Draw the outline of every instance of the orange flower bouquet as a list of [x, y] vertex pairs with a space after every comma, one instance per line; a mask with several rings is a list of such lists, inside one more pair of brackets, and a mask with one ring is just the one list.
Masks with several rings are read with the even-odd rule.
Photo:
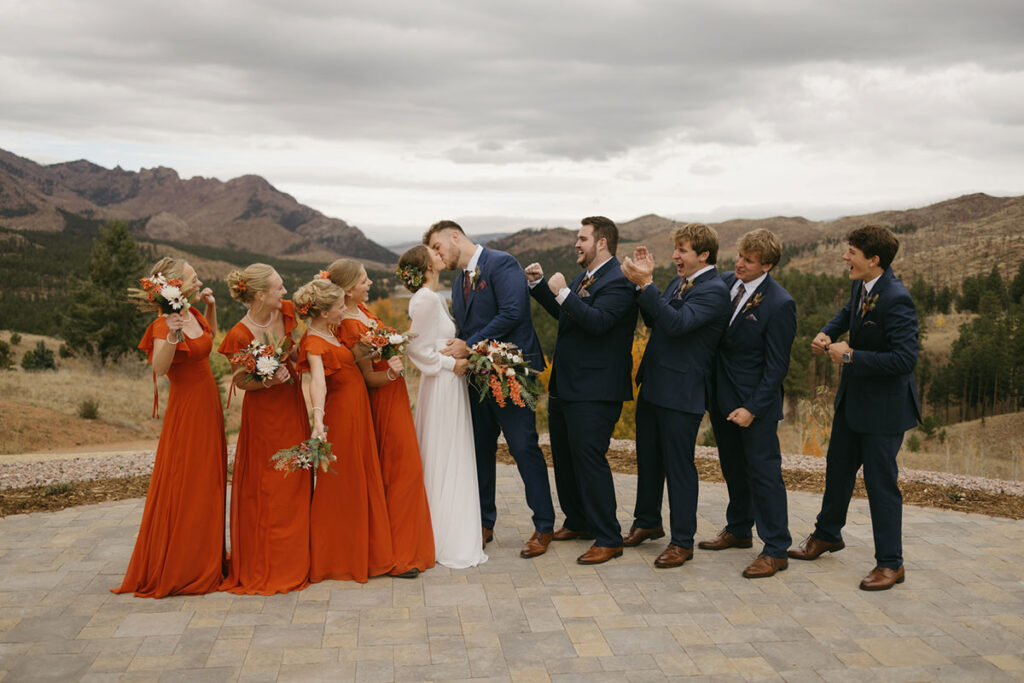
[[[191, 307], [190, 301], [181, 288], [183, 284], [179, 278], [166, 278], [161, 272], [151, 276], [142, 278], [140, 282], [142, 288], [150, 302], [158, 307], [162, 314], [186, 313]], [[176, 334], [177, 342], [183, 341], [183, 335], [179, 329]]]
[[337, 460], [337, 456], [332, 453], [332, 443], [316, 438], [310, 438], [293, 447], [281, 450], [274, 454], [270, 459], [276, 470], [284, 472], [286, 477], [290, 473], [304, 470], [310, 470], [314, 472], [334, 472], [330, 465]]
[[386, 360], [396, 356], [405, 354], [406, 346], [413, 335], [409, 333], [402, 334], [387, 325], [379, 324], [367, 331], [362, 340], [369, 346], [374, 357]]
[[476, 387], [482, 401], [490, 394], [501, 408], [506, 406], [506, 400], [511, 400], [514, 405], [536, 410], [536, 402], [543, 390], [542, 384], [530, 375], [537, 373], [526, 362], [520, 349], [514, 344], [489, 340], [482, 340], [470, 348], [469, 365], [470, 380]]
[[[291, 336], [287, 336], [279, 342], [262, 343], [255, 339], [244, 349], [232, 355], [229, 361], [234, 365], [244, 366], [249, 381], [263, 382], [271, 380], [277, 371], [284, 363], [291, 349], [293, 342]], [[292, 383], [293, 379], [289, 378], [288, 383]]]

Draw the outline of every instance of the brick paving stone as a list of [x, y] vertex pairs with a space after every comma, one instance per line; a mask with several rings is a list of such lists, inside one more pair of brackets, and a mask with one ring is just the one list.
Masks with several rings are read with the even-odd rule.
[[[466, 570], [432, 569], [413, 582], [378, 576], [365, 584], [327, 581], [288, 595], [238, 596], [223, 593], [152, 600], [109, 594], [127, 565], [142, 509], [140, 499], [0, 519], [0, 681], [253, 681], [465, 679], [507, 681], [783, 680], [787, 681], [1024, 680], [1024, 589], [1018, 569], [1024, 560], [1024, 524], [998, 518], [908, 507], [903, 511], [907, 581], [888, 592], [868, 594], [856, 587], [873, 564], [870, 522], [865, 500], [851, 503], [845, 549], [812, 562], [791, 562], [789, 570], [769, 579], [748, 582], [739, 574], [753, 556], [750, 551], [699, 552], [684, 567], [662, 571], [652, 567], [664, 540], [628, 549], [622, 557], [592, 568], [574, 564], [589, 543], [577, 541], [553, 544], [545, 556], [525, 561], [517, 553], [533, 529], [518, 476], [512, 467], [498, 466], [499, 517], [487, 564]], [[701, 484], [697, 538], [712, 537], [721, 526], [727, 495], [721, 484]], [[813, 527], [820, 496], [789, 493], [791, 532], [798, 543]], [[636, 477], [616, 475], [620, 523], [628, 530]]]

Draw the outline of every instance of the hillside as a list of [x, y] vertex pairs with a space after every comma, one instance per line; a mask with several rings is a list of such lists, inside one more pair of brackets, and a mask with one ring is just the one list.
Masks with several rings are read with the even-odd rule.
[[[805, 247], [788, 263], [801, 271], [840, 274], [842, 270], [840, 241], [852, 229], [872, 222], [898, 228], [901, 247], [895, 266], [896, 273], [909, 282], [919, 274], [935, 286], [959, 285], [965, 276], [988, 272], [997, 264], [1005, 276], [1011, 276], [1024, 259], [1024, 196], [1000, 198], [982, 194], [972, 194], [915, 209], [883, 211], [828, 221], [813, 221], [800, 217], [774, 217], [758, 219], [737, 219], [711, 224], [720, 234], [719, 266], [724, 270], [730, 269], [738, 238], [752, 229], [765, 228], [778, 233], [786, 248]], [[487, 245], [514, 253], [522, 262], [538, 260], [543, 264], [560, 264], [570, 257], [577, 229], [573, 228], [526, 229]], [[672, 259], [671, 231], [679, 222], [651, 214], [620, 223], [619, 258], [631, 254], [636, 245], [645, 244], [652, 250], [659, 265], [668, 265]]]
[[341, 256], [350, 256], [379, 265], [395, 262], [394, 254], [339, 218], [328, 217], [300, 203], [259, 176], [247, 175], [224, 182], [213, 178], [181, 179], [173, 169], [161, 167], [134, 172], [116, 168], [110, 170], [84, 160], [44, 166], [0, 149], [0, 226], [22, 231], [63, 231], [67, 225], [66, 214], [101, 220], [120, 219], [139, 224], [139, 237], [173, 242], [234, 249], [298, 260], [325, 262]]

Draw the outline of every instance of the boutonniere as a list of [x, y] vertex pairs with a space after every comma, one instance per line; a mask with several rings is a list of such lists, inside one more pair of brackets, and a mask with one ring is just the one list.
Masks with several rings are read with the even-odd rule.
[[760, 305], [763, 301], [763, 294], [759, 292], [749, 298], [741, 312], [741, 313], [745, 313], [750, 310]]
[[486, 287], [486, 282], [481, 280], [481, 270], [478, 265], [469, 275], [470, 291], [477, 291]]
[[879, 298], [879, 294], [875, 292], [875, 294], [868, 296], [865, 300], [862, 305], [861, 312], [862, 317], [868, 313], [874, 310], [877, 304]]
[[685, 293], [694, 287], [695, 283], [691, 280], [687, 280], [680, 286], [679, 290], [674, 297], [675, 300], [681, 299], [684, 293]]

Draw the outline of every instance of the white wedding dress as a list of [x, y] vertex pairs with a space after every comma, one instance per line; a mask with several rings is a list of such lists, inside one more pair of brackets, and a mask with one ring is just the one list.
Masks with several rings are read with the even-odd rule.
[[479, 495], [467, 379], [454, 373], [455, 359], [439, 353], [449, 339], [455, 337], [456, 328], [443, 299], [434, 291], [423, 287], [412, 295], [409, 305], [412, 338], [407, 347], [407, 355], [421, 372], [414, 419], [423, 465], [423, 477], [431, 515], [437, 562], [449, 568], [464, 568], [479, 565], [488, 559], [482, 548]]

